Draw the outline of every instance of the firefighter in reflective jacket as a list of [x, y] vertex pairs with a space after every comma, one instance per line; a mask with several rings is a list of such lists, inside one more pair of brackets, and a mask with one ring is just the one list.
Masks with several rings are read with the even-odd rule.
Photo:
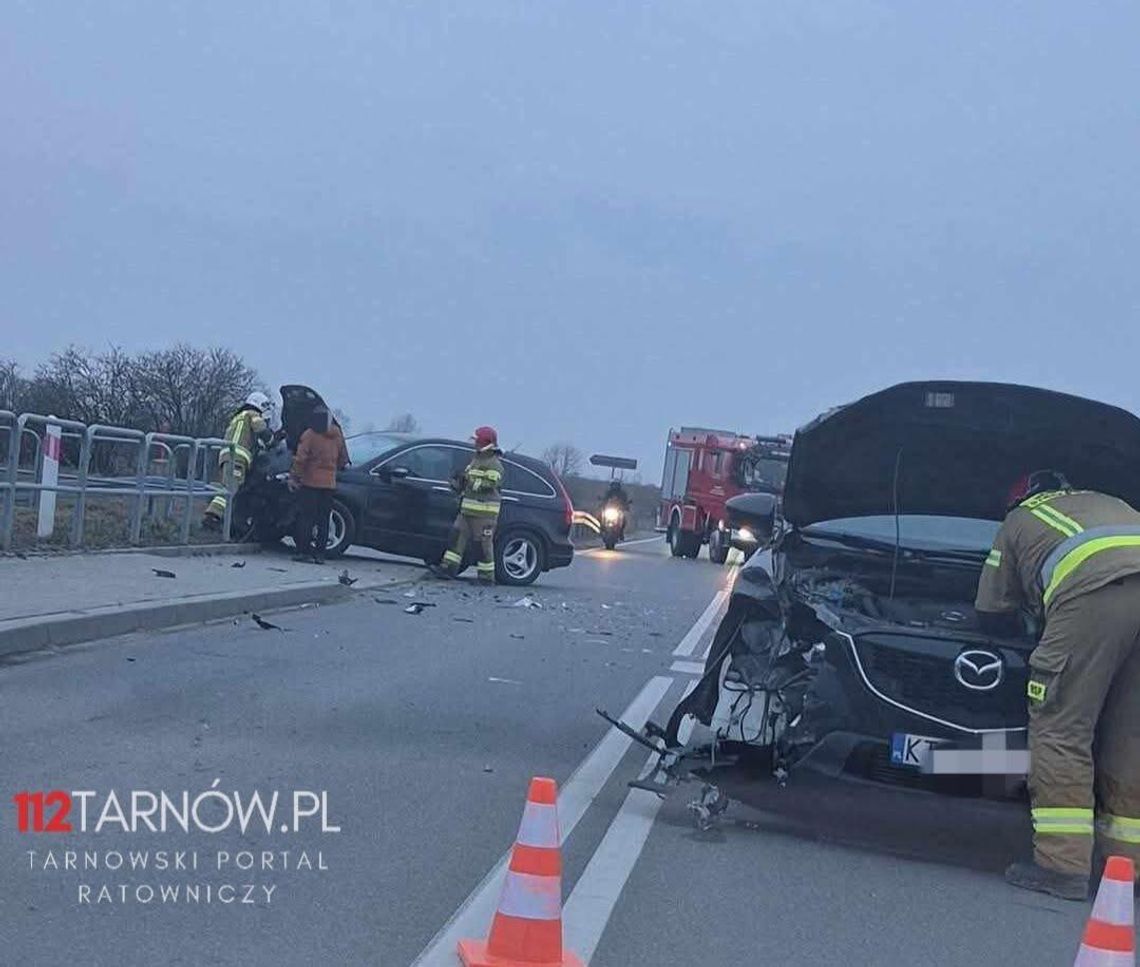
[[1096, 833], [1102, 854], [1130, 856], [1140, 864], [1140, 514], [1124, 501], [1097, 492], [1073, 490], [1060, 472], [1039, 470], [1020, 481], [1010, 493], [1007, 515], [983, 568], [975, 605], [984, 626], [995, 629], [1025, 606], [1044, 618], [1044, 632], [1029, 660], [1028, 690], [1030, 767], [1029, 784], [1034, 832], [1034, 863], [1013, 863], [1005, 876], [1015, 886], [1069, 899], [1087, 899]]
[[[268, 423], [272, 408], [272, 402], [264, 392], [252, 392], [233, 415], [226, 430], [224, 439], [234, 447], [221, 449], [219, 462], [224, 473], [227, 462], [232, 461], [232, 492], [236, 492], [243, 483], [258, 446], [270, 444], [275, 436]], [[211, 501], [206, 511], [203, 526], [216, 530], [223, 520], [226, 504], [226, 496], [218, 495]]]
[[493, 584], [495, 576], [494, 551], [494, 537], [500, 505], [500, 490], [503, 478], [503, 468], [495, 429], [482, 425], [474, 433], [475, 455], [455, 483], [461, 493], [460, 510], [453, 526], [450, 546], [443, 556], [442, 567], [436, 573], [446, 577], [454, 576], [462, 565], [465, 551], [469, 541], [479, 545], [479, 557], [476, 567], [479, 580]]

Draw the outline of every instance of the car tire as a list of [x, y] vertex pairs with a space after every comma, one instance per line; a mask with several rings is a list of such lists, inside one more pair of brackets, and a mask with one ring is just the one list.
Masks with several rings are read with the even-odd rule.
[[524, 529], [511, 529], [495, 540], [495, 574], [497, 583], [512, 586], [524, 586], [532, 584], [543, 571], [546, 557], [545, 546], [542, 539], [531, 531]]
[[730, 548], [729, 544], [724, 539], [724, 532], [718, 528], [711, 531], [708, 544], [709, 550], [709, 557], [712, 562], [719, 565], [725, 564], [727, 559]]
[[356, 524], [354, 516], [348, 506], [334, 498], [330, 512], [329, 541], [324, 555], [329, 559], [341, 557], [351, 545], [355, 538]]

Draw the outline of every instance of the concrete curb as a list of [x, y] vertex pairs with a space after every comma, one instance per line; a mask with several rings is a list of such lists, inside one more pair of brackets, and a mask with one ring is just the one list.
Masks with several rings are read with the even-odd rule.
[[228, 618], [254, 611], [265, 611], [311, 603], [324, 604], [348, 600], [357, 593], [388, 589], [412, 582], [398, 581], [362, 583], [351, 589], [331, 582], [306, 582], [278, 588], [268, 588], [218, 594], [195, 595], [170, 601], [151, 602], [91, 609], [81, 612], [0, 622], [0, 657], [69, 645], [141, 631], [152, 631]]

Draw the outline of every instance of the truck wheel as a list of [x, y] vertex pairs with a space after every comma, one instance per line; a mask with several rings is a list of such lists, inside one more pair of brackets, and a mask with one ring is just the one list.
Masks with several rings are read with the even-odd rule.
[[671, 521], [667, 534], [667, 539], [670, 549], [671, 556], [678, 558], [684, 556], [684, 547], [682, 541], [683, 533], [681, 530], [679, 520], [675, 519]]
[[726, 562], [730, 548], [728, 543], [724, 538], [724, 532], [718, 529], [713, 529], [710, 534], [709, 541], [709, 557], [712, 562], [716, 564], [721, 565]]
[[682, 533], [685, 540], [685, 556], [691, 559], [698, 558], [703, 542], [701, 534], [687, 531]]

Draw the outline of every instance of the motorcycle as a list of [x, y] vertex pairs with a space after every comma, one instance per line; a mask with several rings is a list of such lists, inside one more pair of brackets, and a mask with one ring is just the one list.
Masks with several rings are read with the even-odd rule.
[[605, 548], [612, 551], [617, 543], [625, 538], [626, 512], [619, 504], [612, 502], [604, 505], [601, 516], [601, 535]]

